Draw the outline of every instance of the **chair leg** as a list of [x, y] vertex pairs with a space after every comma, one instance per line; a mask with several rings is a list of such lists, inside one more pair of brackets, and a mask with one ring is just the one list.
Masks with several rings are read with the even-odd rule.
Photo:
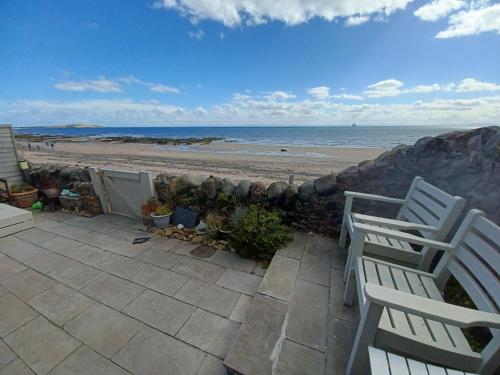
[[339, 241], [339, 248], [344, 250], [347, 237], [347, 228], [346, 224], [342, 223], [341, 231]]
[[367, 367], [369, 358], [368, 347], [374, 340], [379, 323], [381, 315], [383, 311], [383, 306], [375, 304], [367, 300], [358, 328], [346, 371], [346, 375], [351, 375], [364, 374], [363, 370]]
[[348, 306], [352, 306], [353, 305], [356, 294], [356, 285], [355, 272], [352, 268], [349, 272], [347, 279], [347, 283], [345, 288], [344, 297], [344, 304]]

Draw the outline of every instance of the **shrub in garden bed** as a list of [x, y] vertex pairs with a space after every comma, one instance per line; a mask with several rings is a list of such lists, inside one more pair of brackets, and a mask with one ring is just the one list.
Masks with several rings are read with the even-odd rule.
[[230, 244], [241, 255], [245, 257], [270, 257], [289, 240], [289, 233], [288, 229], [282, 222], [281, 214], [275, 210], [267, 210], [260, 206], [254, 205], [250, 205], [248, 209], [240, 215], [236, 223], [233, 223], [233, 230], [230, 236]]

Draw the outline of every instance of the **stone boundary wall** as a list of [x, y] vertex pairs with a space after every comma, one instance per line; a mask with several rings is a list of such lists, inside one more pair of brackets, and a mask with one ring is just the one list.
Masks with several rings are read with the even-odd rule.
[[[421, 176], [427, 181], [451, 194], [464, 197], [467, 201], [467, 209], [478, 208], [484, 211], [493, 222], [500, 223], [500, 127], [486, 127], [449, 133], [439, 136], [422, 138], [412, 146], [400, 145], [372, 160], [363, 161], [338, 173], [329, 175], [297, 185], [286, 181], [275, 181], [268, 186], [244, 179], [235, 184], [227, 179], [187, 175], [177, 177], [164, 174], [158, 175], [154, 181], [157, 194], [161, 201], [169, 201], [189, 207], [203, 214], [212, 209], [216, 209], [229, 200], [234, 204], [260, 203], [281, 209], [289, 225], [299, 231], [310, 231], [331, 236], [338, 234], [344, 206], [344, 191], [349, 190], [403, 198], [415, 176]], [[360, 212], [394, 218], [398, 208], [378, 203], [355, 202], [354, 209]], [[66, 167], [53, 174], [63, 181], [76, 179], [85, 180], [88, 173], [83, 169]]]

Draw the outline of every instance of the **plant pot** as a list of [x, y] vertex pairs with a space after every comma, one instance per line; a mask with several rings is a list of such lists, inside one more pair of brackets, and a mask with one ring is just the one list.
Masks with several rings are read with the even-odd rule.
[[37, 194], [38, 190], [33, 187], [29, 187], [32, 189], [25, 191], [16, 193], [10, 192], [10, 196], [13, 201], [14, 205], [19, 208], [27, 208], [31, 207], [32, 204], [36, 202], [37, 198]]
[[153, 221], [155, 227], [160, 228], [162, 229], [167, 227], [170, 223], [172, 213], [171, 213], [167, 215], [157, 215], [153, 213], [151, 213], [151, 217]]

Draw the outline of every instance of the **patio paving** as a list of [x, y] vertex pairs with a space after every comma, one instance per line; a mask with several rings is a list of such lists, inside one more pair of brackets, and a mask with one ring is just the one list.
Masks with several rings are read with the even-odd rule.
[[342, 256], [333, 251], [332, 240], [296, 232], [293, 242], [275, 256], [267, 272], [253, 261], [225, 251], [218, 251], [205, 258], [193, 255], [193, 244], [157, 236], [144, 244], [132, 245], [131, 239], [145, 236], [138, 221], [114, 215], [102, 215], [89, 219], [56, 212], [35, 214], [35, 228], [0, 239], [0, 374], [94, 374], [187, 374], [208, 375], [227, 374], [224, 362], [231, 351], [230, 365], [241, 360], [246, 374], [267, 374], [272, 367], [275, 374], [340, 374], [344, 371], [358, 317], [356, 311], [343, 307]]
[[111, 215], [101, 215], [91, 219], [78, 217], [58, 212], [35, 214], [35, 228], [0, 239], [0, 374], [204, 374], [226, 374], [223, 360], [231, 343], [237, 335], [246, 310], [262, 279], [263, 272], [254, 262], [231, 253], [218, 251], [209, 258], [198, 258], [191, 253], [193, 245], [173, 239], [154, 237], [143, 245], [131, 245], [131, 238], [144, 235], [138, 221]]

